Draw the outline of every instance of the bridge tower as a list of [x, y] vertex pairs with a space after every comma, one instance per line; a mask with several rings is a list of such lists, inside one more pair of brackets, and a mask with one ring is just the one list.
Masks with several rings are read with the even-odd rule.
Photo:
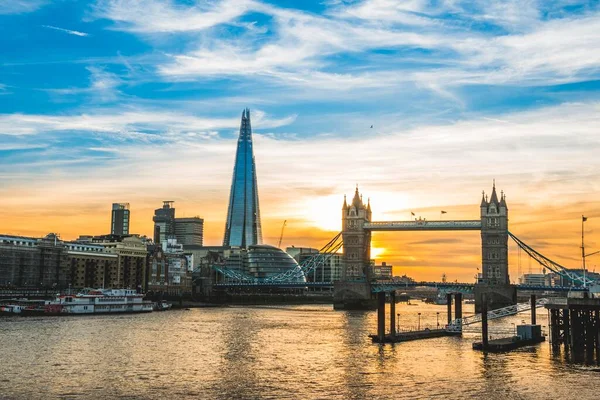
[[502, 191], [499, 200], [494, 182], [492, 192], [489, 198], [483, 192], [480, 206], [481, 228], [482, 258], [482, 275], [475, 288], [476, 310], [481, 307], [481, 294], [485, 291], [491, 309], [508, 306], [516, 303], [516, 288], [510, 285], [508, 266], [508, 209], [505, 195]]
[[334, 309], [372, 309], [376, 307], [376, 302], [371, 298], [370, 277], [370, 256], [371, 232], [364, 229], [364, 224], [371, 221], [371, 210], [369, 200], [365, 206], [357, 186], [352, 202], [348, 204], [345, 197], [342, 209], [343, 264], [340, 281], [334, 283]]

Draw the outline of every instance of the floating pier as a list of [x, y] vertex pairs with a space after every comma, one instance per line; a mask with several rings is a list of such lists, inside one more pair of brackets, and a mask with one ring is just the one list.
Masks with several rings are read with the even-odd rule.
[[531, 305], [531, 324], [517, 325], [517, 335], [493, 340], [489, 340], [488, 329], [488, 306], [485, 292], [482, 296], [482, 342], [474, 342], [472, 346], [474, 350], [480, 350], [486, 352], [507, 352], [515, 349], [540, 343], [545, 341], [545, 336], [542, 335], [541, 326], [537, 325], [536, 306], [536, 296], [532, 294], [530, 299]]
[[518, 348], [532, 345], [540, 343], [545, 341], [545, 337], [540, 335], [539, 337], [527, 339], [524, 339], [520, 336], [515, 336], [511, 337], [492, 340], [488, 340], [487, 348], [484, 348], [482, 342], [477, 342], [473, 343], [473, 349], [491, 352], [505, 352], [513, 350]]
[[377, 335], [369, 335], [374, 343], [395, 343], [416, 340], [441, 337], [448, 336], [460, 336], [462, 332], [451, 332], [444, 329], [426, 329], [422, 330], [395, 333], [395, 335], [388, 335], [384, 336], [382, 341]]
[[[386, 320], [385, 310], [386, 300], [386, 292], [379, 292], [377, 295], [377, 335], [369, 335], [374, 343], [395, 343], [414, 340], [418, 340], [446, 336], [461, 336], [461, 331], [449, 331], [445, 328], [431, 329], [427, 328], [420, 330], [397, 332], [396, 327], [396, 295], [395, 291], [389, 292], [390, 308], [390, 325], [389, 334], [386, 334], [385, 320]], [[455, 293], [455, 318], [462, 318], [462, 293]], [[448, 304], [448, 323], [452, 323], [452, 294], [447, 294]]]

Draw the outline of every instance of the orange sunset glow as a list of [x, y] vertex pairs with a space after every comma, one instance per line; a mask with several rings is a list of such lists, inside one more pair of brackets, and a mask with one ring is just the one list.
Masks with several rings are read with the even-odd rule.
[[[256, 137], [256, 153], [264, 242], [277, 244], [283, 220], [288, 220], [281, 246], [308, 246], [320, 248], [341, 229], [341, 209], [344, 194], [350, 195], [358, 181], [361, 193], [370, 198], [374, 220], [410, 220], [411, 214], [428, 219], [478, 219], [481, 190], [490, 193], [493, 177], [507, 196], [510, 230], [542, 253], [568, 267], [580, 267], [581, 215], [587, 214], [586, 246], [591, 250], [600, 246], [596, 221], [600, 221], [597, 198], [598, 188], [586, 175], [549, 179], [548, 166], [532, 164], [535, 170], [520, 172], [516, 165], [497, 169], [484, 165], [476, 172], [467, 167], [482, 162], [477, 152], [455, 159], [444, 156], [439, 160], [447, 168], [435, 167], [418, 159], [428, 150], [425, 146], [412, 149], [421, 152], [401, 159], [379, 151], [384, 141], [388, 149], [405, 148], [403, 134], [382, 135], [367, 139], [354, 139], [348, 143], [330, 139], [298, 142], [273, 139], [258, 133]], [[111, 202], [131, 202], [131, 232], [151, 236], [153, 211], [166, 199], [174, 200], [177, 216], [199, 216], [205, 219], [205, 245], [221, 245], [235, 146], [234, 140], [205, 142], [202, 146], [180, 145], [170, 149], [142, 149], [124, 154], [124, 160], [105, 167], [73, 171], [69, 174], [48, 170], [35, 174], [15, 174], [22, 179], [9, 181], [0, 189], [3, 205], [0, 214], [3, 232], [16, 235], [41, 236], [49, 232], [59, 232], [64, 239], [74, 239], [83, 234], [104, 234], [109, 231]], [[445, 273], [449, 280], [472, 281], [482, 263], [479, 232], [374, 232], [372, 242], [372, 258], [393, 265], [396, 276], [406, 274], [416, 279], [437, 280]], [[519, 267], [516, 245], [509, 245], [511, 280], [517, 280], [517, 272], [540, 272], [540, 267], [523, 257]], [[335, 152], [335, 147], [350, 152], [362, 149], [358, 160], [345, 160], [344, 152]], [[528, 163], [528, 151], [511, 155], [513, 162]], [[500, 161], [506, 154], [492, 151], [485, 156]], [[574, 163], [582, 167], [588, 162], [570, 158], [563, 163]], [[150, 163], [143, 158], [146, 150], [156, 153]], [[316, 154], [310, 154], [306, 147], [323, 148]], [[596, 260], [589, 258], [589, 269], [595, 269]], [[288, 155], [282, 158], [279, 149], [287, 149]], [[357, 161], [365, 167], [350, 168]], [[432, 133], [417, 131], [413, 135]], [[474, 127], [473, 138], [479, 135]], [[173, 150], [179, 155], [171, 158]]]

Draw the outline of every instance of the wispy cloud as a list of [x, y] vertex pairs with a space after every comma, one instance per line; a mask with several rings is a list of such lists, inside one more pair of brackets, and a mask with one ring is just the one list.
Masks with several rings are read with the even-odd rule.
[[72, 35], [83, 37], [89, 36], [89, 34], [87, 33], [74, 30], [71, 30], [58, 27], [49, 25], [42, 25], [42, 27], [55, 30], [66, 33]]
[[101, 0], [95, 7], [96, 17], [110, 19], [117, 24], [113, 27], [116, 29], [142, 33], [163, 33], [199, 31], [234, 20], [248, 11], [255, 2], [251, 0], [226, 0], [206, 2], [199, 2], [192, 6], [179, 5], [170, 0], [163, 1], [131, 0]]
[[88, 66], [87, 69], [90, 75], [88, 87], [63, 88], [43, 89], [47, 92], [58, 97], [59, 102], [65, 96], [85, 94], [91, 96], [92, 100], [99, 103], [114, 102], [118, 99], [120, 93], [118, 89], [124, 82], [117, 74], [110, 72], [103, 68], [96, 66]]
[[[32, 135], [47, 132], [70, 131], [111, 133], [125, 136], [132, 135], [139, 135], [143, 133], [169, 135], [208, 132], [220, 129], [232, 129], [239, 125], [239, 118], [222, 118], [200, 117], [189, 114], [160, 110], [138, 109], [133, 109], [126, 111], [118, 109], [106, 110], [99, 109], [89, 114], [79, 114], [66, 116], [19, 114], [0, 114], [0, 131], [4, 135]], [[290, 124], [296, 117], [291, 116], [280, 119], [269, 118], [264, 112], [258, 111], [253, 113], [253, 120], [264, 128], [272, 128]]]
[[[185, 51], [168, 55], [167, 60], [158, 62], [157, 71], [167, 80], [182, 80], [215, 79], [239, 76], [251, 77], [257, 81], [278, 81], [283, 85], [327, 88], [328, 92], [382, 86], [401, 86], [408, 82], [430, 90], [440, 96], [461, 103], [452, 90], [465, 85], [531, 85], [568, 83], [597, 78], [600, 67], [600, 14], [594, 7], [580, 14], [564, 16], [552, 6], [533, 1], [503, 3], [442, 1], [435, 7], [428, 1], [367, 0], [348, 4], [340, 2], [321, 15], [280, 7], [255, 0], [248, 0], [240, 4], [228, 1], [185, 7], [169, 2], [136, 2], [104, 1], [98, 15], [120, 22], [115, 28], [141, 33], [164, 34], [195, 33]], [[270, 22], [260, 22], [265, 26], [249, 25], [238, 20], [251, 12], [268, 16]], [[240, 27], [243, 31], [232, 36], [221, 30], [217, 33], [207, 28], [228, 24]], [[357, 61], [345, 65], [331, 61], [337, 57], [354, 57]], [[490, 24], [497, 29], [476, 28]], [[389, 55], [374, 55], [383, 50]], [[448, 12], [457, 18], [447, 19]]]
[[[292, 218], [295, 225], [288, 240], [310, 245], [326, 234], [316, 234], [314, 230], [339, 230], [339, 209], [343, 194], [351, 192], [356, 182], [371, 200], [376, 220], [401, 219], [415, 208], [427, 218], [437, 218], [442, 205], [455, 218], [477, 218], [480, 189], [489, 189], [493, 177], [507, 193], [512, 223], [519, 234], [531, 234], [548, 224], [539, 214], [552, 203], [552, 215], [565, 214], [565, 222], [553, 221], [566, 227], [573, 210], [597, 209], [591, 204], [574, 206], [584, 194], [591, 200], [600, 195], [597, 179], [600, 161], [595, 155], [600, 149], [597, 127], [600, 123], [600, 104], [573, 104], [502, 115], [497, 118], [476, 118], [443, 125], [426, 125], [404, 130], [395, 125], [386, 133], [346, 137], [318, 135], [301, 140], [271, 133], [267, 127], [292, 122], [288, 120], [275, 120], [254, 112], [255, 151], [266, 235], [276, 237], [275, 221]], [[48, 212], [47, 197], [60, 204], [76, 207], [84, 200], [94, 210], [87, 212], [84, 225], [73, 217], [72, 236], [88, 228], [97, 220], [101, 231], [104, 227], [100, 210], [116, 198], [125, 198], [135, 206], [136, 232], [151, 233], [151, 213], [162, 198], [170, 197], [178, 202], [178, 212], [202, 213], [207, 223], [207, 243], [217, 243], [221, 236], [235, 148], [235, 131], [239, 125], [239, 116], [221, 119], [146, 110], [122, 113], [105, 110], [104, 114], [52, 117], [37, 115], [0, 116], [0, 131], [20, 130], [29, 134], [20, 136], [43, 144], [63, 131], [72, 130], [80, 139], [99, 132], [94, 145], [70, 148], [67, 159], [63, 148], [46, 147], [42, 158], [30, 154], [12, 163], [11, 170], [18, 166], [18, 172], [8, 175], [0, 163], [0, 174], [5, 184], [0, 192], [9, 210], [13, 201], [28, 209]], [[384, 256], [388, 261], [405, 266], [424, 267], [437, 253], [430, 252], [428, 258], [406, 259], [412, 254], [391, 250]], [[19, 189], [19, 198], [5, 195], [24, 183], [36, 190]], [[476, 251], [462, 264], [473, 267], [480, 262]], [[395, 244], [406, 242], [415, 242], [415, 237], [394, 240]], [[463, 242], [477, 248], [476, 240]], [[211, 135], [194, 135], [198, 132], [215, 132]], [[383, 237], [375, 240], [384, 245], [387, 240]], [[423, 236], [422, 241], [439, 238]], [[97, 184], [109, 180], [110, 186]]]
[[46, 0], [2, 0], [0, 3], [0, 15], [5, 14], [17, 14], [33, 12], [37, 10], [49, 2]]

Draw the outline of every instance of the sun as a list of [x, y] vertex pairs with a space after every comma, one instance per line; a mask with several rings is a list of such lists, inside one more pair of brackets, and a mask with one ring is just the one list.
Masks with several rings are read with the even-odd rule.
[[313, 225], [323, 230], [330, 231], [340, 231], [342, 227], [342, 211], [343, 197], [336, 195], [330, 195], [309, 200], [306, 209], [309, 214], [305, 216]]
[[381, 248], [372, 246], [370, 251], [371, 259], [377, 259], [381, 256], [385, 254], [386, 250], [385, 248]]

